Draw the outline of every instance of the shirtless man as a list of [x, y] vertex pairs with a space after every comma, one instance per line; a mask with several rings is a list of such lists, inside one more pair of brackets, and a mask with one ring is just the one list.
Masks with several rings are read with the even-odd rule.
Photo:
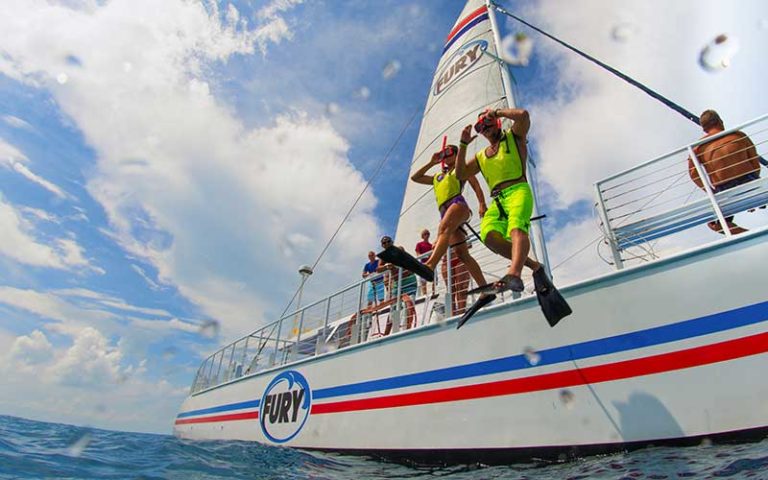
[[[760, 161], [755, 146], [748, 136], [742, 132], [737, 131], [698, 146], [694, 150], [699, 160], [706, 171], [714, 193], [720, 192], [759, 178]], [[717, 112], [713, 110], [707, 110], [700, 115], [700, 124], [705, 134], [702, 138], [715, 135], [725, 130], [723, 122]], [[692, 160], [688, 158], [688, 164], [689, 174], [693, 182], [700, 188], [705, 188]], [[733, 234], [745, 233], [747, 230], [733, 223], [733, 215], [725, 219], [729, 230]], [[713, 221], [708, 223], [709, 228], [719, 233], [724, 233], [720, 221]]]

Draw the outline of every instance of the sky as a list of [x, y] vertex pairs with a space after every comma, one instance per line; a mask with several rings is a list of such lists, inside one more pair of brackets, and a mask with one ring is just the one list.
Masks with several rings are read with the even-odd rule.
[[[200, 361], [217, 348], [278, 317], [298, 288], [300, 264], [313, 264], [359, 194], [373, 180], [307, 284], [303, 297], [317, 299], [353, 282], [382, 234], [394, 232], [423, 107], [444, 39], [464, 5], [462, 1], [176, 0], [4, 0], [6, 15], [0, 17], [0, 331], [0, 414], [124, 430], [168, 433]], [[526, 32], [534, 43], [530, 64], [512, 69], [517, 84], [517, 103], [532, 112], [531, 149], [540, 166], [540, 193], [551, 262], [558, 265], [599, 233], [591, 210], [594, 181], [700, 137], [697, 126], [609, 74], [509, 19], [500, 18], [503, 36]], [[502, 0], [502, 6], [573, 43], [695, 112], [716, 107], [728, 124], [738, 124], [768, 112], [768, 101], [761, 88], [768, 69], [761, 57], [768, 38], [768, 5], [758, 1], [634, 2], [620, 5], [604, 0], [517, 2]], [[713, 72], [700, 68], [700, 49], [722, 32], [739, 41], [728, 68]], [[557, 267], [560, 284], [610, 270], [591, 250]], [[704, 229], [693, 231], [686, 241], [713, 237]], [[765, 221], [758, 213], [744, 223]]]

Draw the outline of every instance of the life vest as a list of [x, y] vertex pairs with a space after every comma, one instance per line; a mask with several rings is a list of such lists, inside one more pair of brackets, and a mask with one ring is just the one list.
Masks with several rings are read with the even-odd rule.
[[448, 172], [442, 172], [433, 177], [433, 183], [434, 191], [438, 207], [442, 206], [444, 203], [461, 194], [463, 185], [456, 176], [455, 170], [453, 169]]
[[489, 158], [486, 156], [485, 149], [477, 152], [476, 157], [480, 170], [488, 184], [491, 191], [498, 185], [504, 182], [521, 178], [523, 174], [523, 166], [521, 157], [517, 147], [514, 134], [510, 130], [504, 133], [505, 139], [500, 143], [499, 148], [496, 154]]

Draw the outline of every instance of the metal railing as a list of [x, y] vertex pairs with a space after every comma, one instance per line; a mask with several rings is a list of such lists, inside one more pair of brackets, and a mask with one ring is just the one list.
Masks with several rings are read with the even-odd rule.
[[[303, 307], [227, 345], [208, 357], [199, 368], [191, 388], [192, 394], [262, 371], [353, 346], [385, 336], [437, 322], [462, 313], [476, 298], [466, 292], [475, 286], [467, 270], [450, 247], [436, 272], [435, 282], [423, 284], [414, 274], [406, 275], [402, 269], [376, 274], [354, 283], [327, 297]], [[480, 265], [488, 282], [495, 281], [505, 273], [509, 261], [489, 251], [482, 243], [469, 237], [470, 252]], [[497, 304], [521, 296], [509, 293], [497, 299]], [[527, 273], [523, 278], [527, 285], [534, 285]]]
[[[763, 163], [768, 141], [768, 114], [713, 136], [698, 140], [659, 157], [604, 179], [596, 183], [596, 203], [602, 227], [611, 247], [614, 263], [620, 269], [627, 257], [621, 254], [634, 246], [645, 250], [649, 242], [709, 222], [718, 222], [722, 226], [726, 226], [726, 218], [737, 213], [765, 205], [768, 193], [764, 179], [744, 177], [744, 171], [757, 167], [758, 177]], [[713, 155], [701, 155], [699, 147], [720, 140], [714, 150], [721, 150], [715, 161]], [[753, 151], [741, 135], [734, 132], [743, 132], [755, 147]], [[727, 236], [733, 234], [727, 227], [722, 232]]]

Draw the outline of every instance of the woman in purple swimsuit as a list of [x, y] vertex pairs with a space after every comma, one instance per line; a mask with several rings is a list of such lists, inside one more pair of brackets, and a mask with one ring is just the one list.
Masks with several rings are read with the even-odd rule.
[[[466, 241], [466, 233], [461, 226], [471, 218], [471, 211], [462, 193], [464, 183], [457, 179], [454, 168], [458, 149], [455, 145], [446, 145], [444, 140], [444, 146], [442, 150], [433, 154], [429, 162], [414, 173], [411, 177], [412, 181], [427, 185], [433, 185], [436, 199], [441, 217], [437, 238], [432, 253], [425, 263], [433, 272], [450, 245], [479, 287], [487, 284], [479, 265], [469, 253]], [[472, 176], [467, 180], [477, 197], [481, 217], [487, 209], [482, 190], [476, 178]], [[435, 175], [429, 175], [425, 173], [435, 165], [441, 165], [441, 171]]]

